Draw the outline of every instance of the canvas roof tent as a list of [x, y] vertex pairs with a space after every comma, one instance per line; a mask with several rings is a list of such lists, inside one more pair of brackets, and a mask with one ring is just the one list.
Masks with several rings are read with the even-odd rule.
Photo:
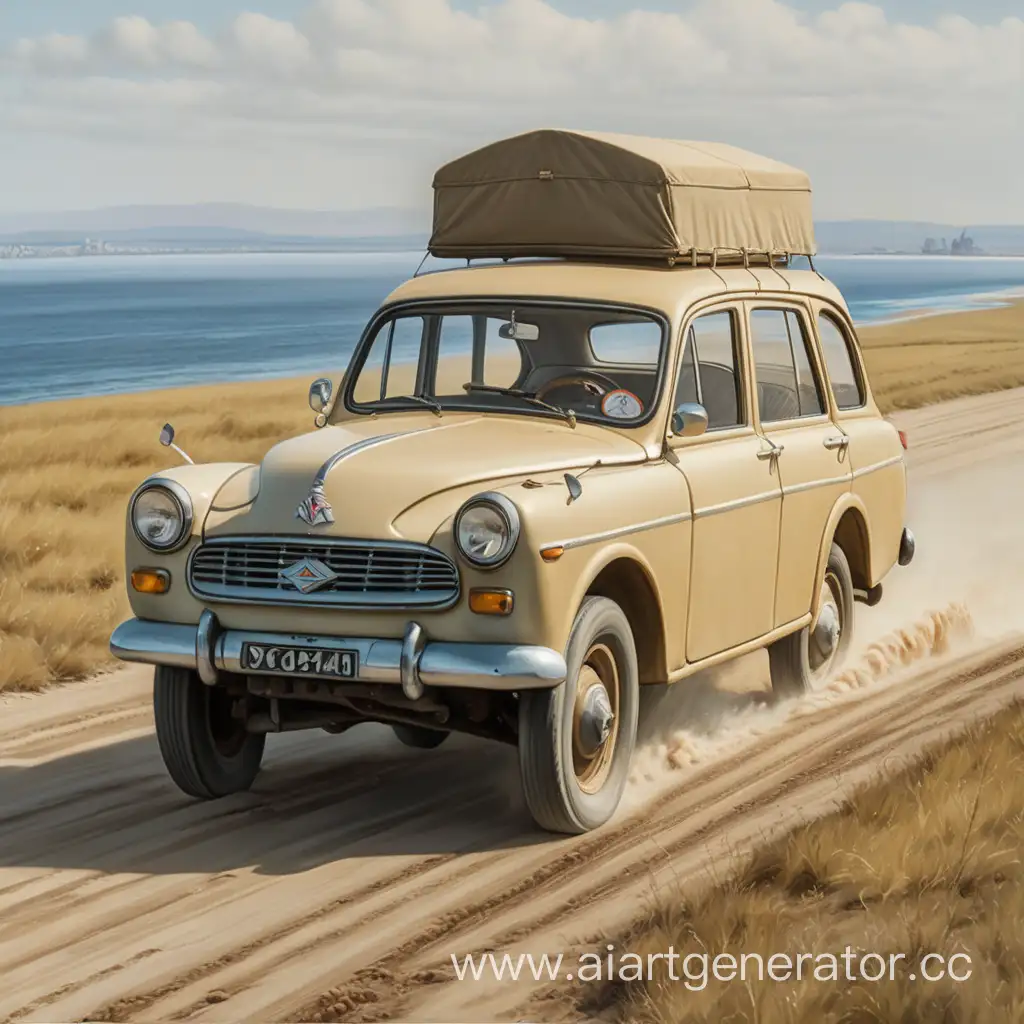
[[434, 225], [429, 250], [436, 257], [590, 256], [681, 260], [745, 254], [815, 254], [810, 181], [804, 172], [725, 144], [654, 139], [625, 135], [543, 129], [496, 142], [445, 165], [434, 176]]

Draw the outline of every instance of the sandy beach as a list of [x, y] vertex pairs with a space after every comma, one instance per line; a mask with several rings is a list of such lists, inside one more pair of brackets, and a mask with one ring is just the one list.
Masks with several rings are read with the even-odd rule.
[[[111, 663], [106, 646], [111, 629], [128, 615], [122, 563], [124, 509], [131, 491], [149, 474], [166, 467], [169, 455], [156, 441], [163, 422], [174, 422], [181, 445], [198, 461], [258, 461], [279, 440], [312, 429], [312, 415], [306, 401], [306, 378], [209, 386], [0, 408], [0, 611], [0, 689], [37, 689], [51, 680], [77, 680]], [[944, 314], [865, 328], [860, 332], [874, 392], [884, 412], [923, 406], [954, 397], [1024, 386], [1024, 304], [1023, 300], [1003, 308]]]

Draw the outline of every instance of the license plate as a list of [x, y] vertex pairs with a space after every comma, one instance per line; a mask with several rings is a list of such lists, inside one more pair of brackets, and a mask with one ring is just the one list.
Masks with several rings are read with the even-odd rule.
[[265, 674], [290, 675], [312, 675], [342, 678], [354, 678], [358, 671], [358, 655], [357, 651], [325, 648], [279, 646], [245, 642], [242, 646], [241, 664], [244, 671]]

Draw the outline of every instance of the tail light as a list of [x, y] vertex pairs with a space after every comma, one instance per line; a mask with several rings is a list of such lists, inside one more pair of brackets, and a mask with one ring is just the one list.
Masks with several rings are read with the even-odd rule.
[[904, 450], [908, 450], [908, 440], [906, 432], [902, 430], [898, 430], [899, 439]]

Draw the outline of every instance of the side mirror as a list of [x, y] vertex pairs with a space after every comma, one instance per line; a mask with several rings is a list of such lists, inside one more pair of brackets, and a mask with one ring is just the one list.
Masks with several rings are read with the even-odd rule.
[[673, 412], [671, 426], [674, 434], [681, 437], [695, 437], [704, 434], [708, 428], [708, 414], [705, 408], [697, 403], [683, 403]]
[[315, 413], [319, 414], [323, 413], [330, 403], [333, 390], [333, 386], [331, 380], [324, 378], [316, 379], [310, 386], [309, 391], [309, 403], [310, 407]]
[[566, 504], [571, 504], [582, 496], [583, 490], [582, 485], [578, 478], [572, 474], [566, 473], [564, 478], [569, 494], [569, 498]]
[[160, 445], [173, 449], [186, 462], [191, 465], [195, 465], [193, 459], [177, 445], [174, 443], [175, 431], [172, 425], [168, 423], [164, 425], [159, 436]]

